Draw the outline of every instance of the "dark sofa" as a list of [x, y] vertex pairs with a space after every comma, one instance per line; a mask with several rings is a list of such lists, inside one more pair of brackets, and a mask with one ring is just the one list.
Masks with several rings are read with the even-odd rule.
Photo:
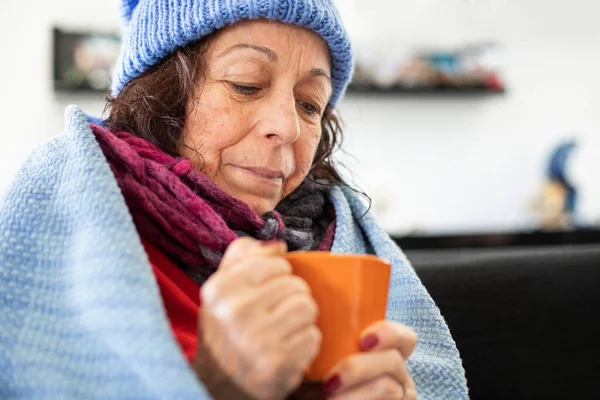
[[549, 247], [492, 248], [441, 250], [404, 250], [447, 321], [462, 357], [472, 399], [600, 399], [600, 245], [565, 245]]

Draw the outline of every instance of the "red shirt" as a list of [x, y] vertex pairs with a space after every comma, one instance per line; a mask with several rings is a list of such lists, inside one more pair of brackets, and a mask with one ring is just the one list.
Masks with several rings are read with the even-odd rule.
[[197, 342], [197, 324], [200, 301], [200, 286], [192, 280], [160, 249], [148, 241], [142, 238], [142, 243], [148, 255], [149, 261], [159, 286], [164, 306], [174, 335], [188, 360], [192, 360], [195, 354]]

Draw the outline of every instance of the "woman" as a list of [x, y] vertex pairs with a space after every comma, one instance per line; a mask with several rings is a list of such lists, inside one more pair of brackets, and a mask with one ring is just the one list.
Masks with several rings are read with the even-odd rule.
[[393, 262], [388, 318], [363, 331], [360, 342], [363, 352], [340, 362], [331, 372], [323, 388], [330, 399], [416, 399], [467, 399], [466, 383], [458, 352], [440, 313], [399, 250], [374, 221], [354, 192], [347, 187], [332, 165], [331, 153], [341, 134], [333, 110], [352, 74], [351, 47], [336, 10], [329, 0], [211, 1], [123, 1], [125, 28], [123, 51], [117, 65], [109, 117], [99, 125], [89, 123], [77, 107], [67, 109], [67, 132], [34, 152], [19, 172], [0, 209], [0, 398], [99, 398], [282, 399], [293, 395], [301, 384], [303, 372], [319, 351], [320, 334], [314, 323], [318, 311], [303, 280], [293, 276], [282, 255], [289, 250], [321, 249], [339, 253], [374, 253]]

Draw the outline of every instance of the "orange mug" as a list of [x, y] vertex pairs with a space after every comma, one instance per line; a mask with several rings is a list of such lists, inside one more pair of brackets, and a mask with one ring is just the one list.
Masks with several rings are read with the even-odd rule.
[[292, 266], [294, 274], [304, 279], [311, 289], [314, 298], [319, 308], [317, 324], [323, 338], [320, 352], [306, 373], [307, 381], [321, 381], [335, 364], [350, 355], [360, 351], [359, 342], [361, 332], [372, 324], [385, 318], [391, 265], [374, 255], [339, 255], [326, 252], [315, 252], [292, 252], [285, 256]]

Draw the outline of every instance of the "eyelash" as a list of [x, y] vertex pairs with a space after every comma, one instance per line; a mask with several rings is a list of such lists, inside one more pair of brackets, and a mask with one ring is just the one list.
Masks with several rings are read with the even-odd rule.
[[[308, 114], [312, 116], [315, 115], [320, 115], [320, 108], [310, 103], [302, 101], [299, 101], [299, 102], [304, 109]], [[308, 106], [312, 109], [307, 109], [307, 107]]]
[[[262, 89], [257, 87], [249, 85], [242, 85], [230, 82], [231, 87], [238, 93], [243, 95], [250, 96], [255, 94]], [[306, 113], [311, 116], [315, 115], [319, 115], [321, 111], [319, 107], [307, 102], [303, 101], [297, 101], [303, 108]]]
[[230, 83], [230, 84], [234, 90], [241, 94], [245, 95], [249, 95], [256, 94], [260, 89], [260, 88], [253, 86], [241, 85], [231, 82]]

